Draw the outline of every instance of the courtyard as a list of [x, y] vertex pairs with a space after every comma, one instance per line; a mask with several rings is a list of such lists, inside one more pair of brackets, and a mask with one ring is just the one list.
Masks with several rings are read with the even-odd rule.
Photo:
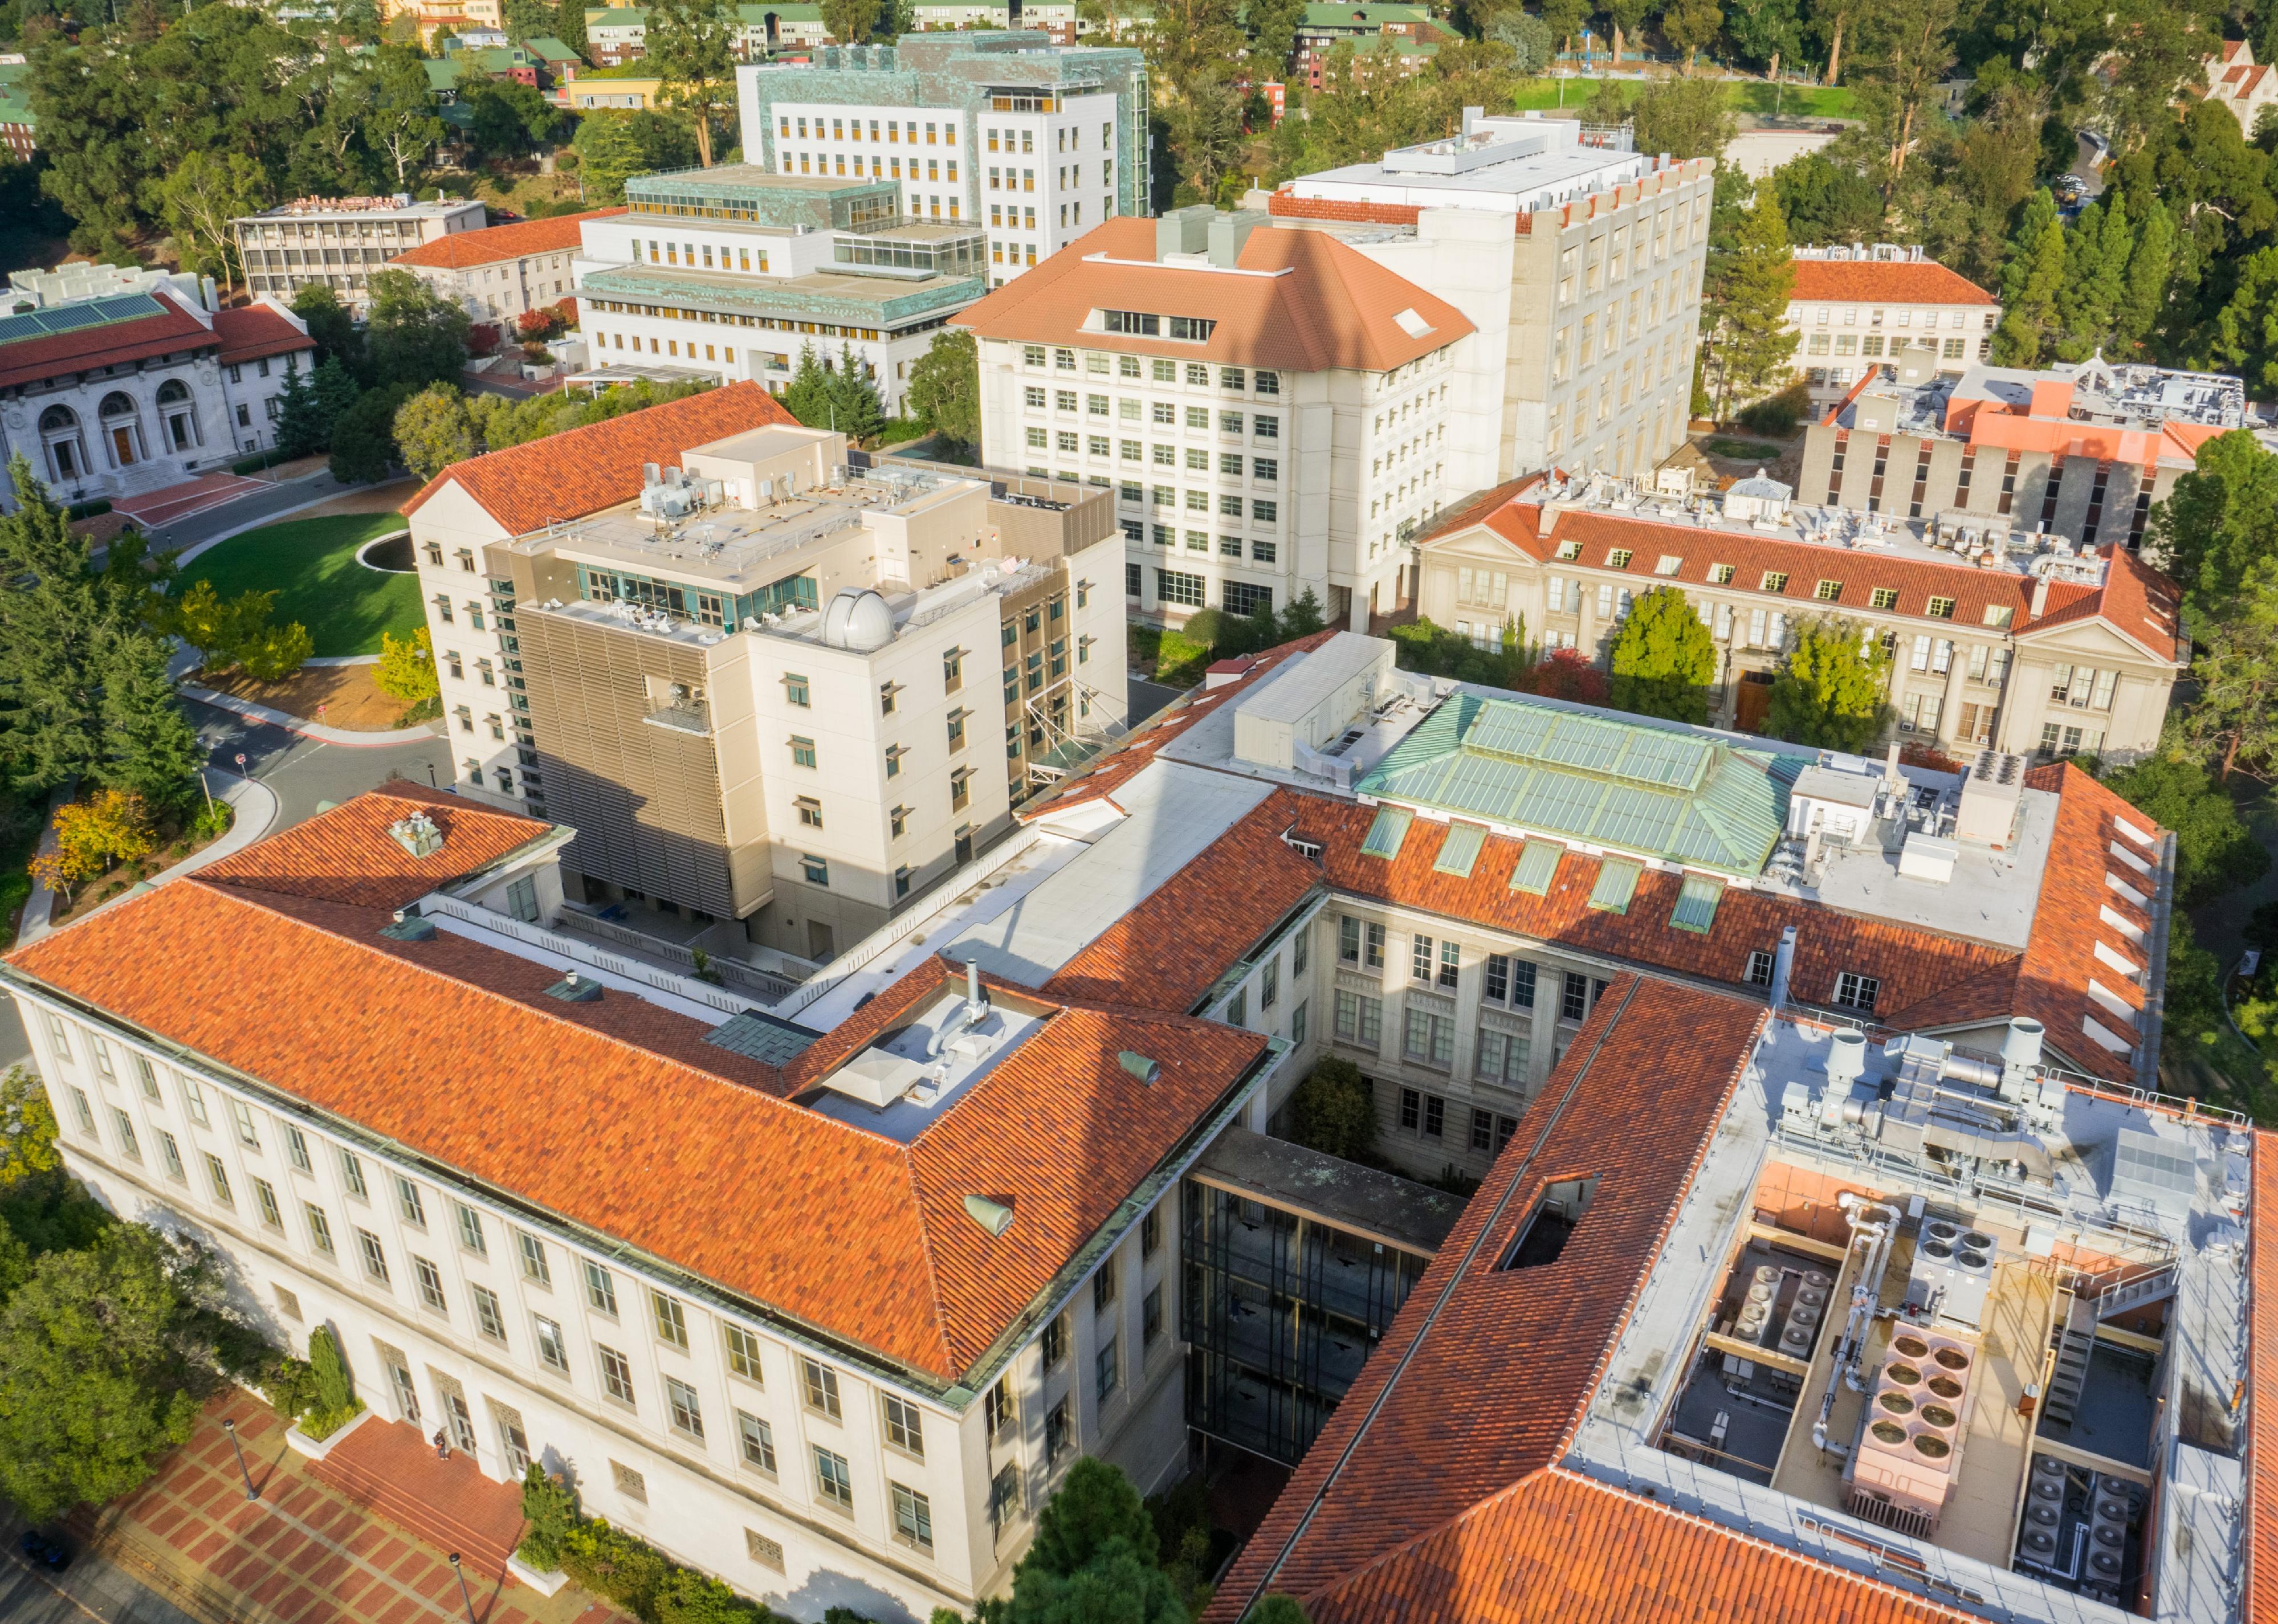
[[404, 519], [393, 510], [305, 516], [261, 527], [218, 544], [197, 556], [182, 570], [181, 591], [204, 579], [226, 599], [248, 590], [278, 591], [272, 619], [279, 623], [298, 621], [308, 628], [317, 658], [377, 655], [383, 632], [407, 637], [424, 622], [418, 591], [407, 548], [394, 570], [375, 568], [356, 557], [366, 544], [406, 527]]

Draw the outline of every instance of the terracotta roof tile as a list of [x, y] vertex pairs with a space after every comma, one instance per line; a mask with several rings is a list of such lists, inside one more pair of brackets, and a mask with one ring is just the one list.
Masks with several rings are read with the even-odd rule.
[[1267, 933], [1321, 881], [1320, 870], [1280, 838], [1296, 820], [1297, 796], [1280, 789], [1228, 829], [1181, 871], [1123, 916], [1043, 984], [1051, 995], [1110, 1000], [1141, 1008], [1184, 1013], [1192, 1008], [1231, 964]]
[[244, 308], [226, 308], [214, 313], [213, 332], [222, 344], [218, 359], [222, 364], [238, 364], [301, 351], [313, 351], [313, 341], [306, 332], [283, 313], [266, 303], [258, 302]]
[[1793, 261], [1795, 276], [1791, 301], [1865, 301], [1992, 307], [1998, 303], [1996, 297], [1939, 263], [1929, 260], [1913, 262], [1838, 261], [1798, 257]]
[[[394, 780], [317, 818], [291, 827], [200, 871], [206, 882], [283, 896], [307, 897], [389, 911], [475, 874], [550, 833], [554, 826], [525, 816], [478, 805], [461, 796], [401, 780]], [[386, 832], [391, 823], [424, 812], [443, 835], [443, 849], [425, 858], [415, 858]]]
[[1486, 1624], [1640, 1624], [1647, 1620], [1717, 1620], [1738, 1624], [1953, 1624], [1973, 1618], [1586, 1477], [1554, 1467], [1483, 1502], [1453, 1522], [1307, 1600], [1313, 1624], [1372, 1624], [1391, 1619]]
[[546, 217], [452, 233], [418, 246], [388, 262], [394, 266], [460, 269], [487, 265], [538, 254], [578, 250], [582, 246], [582, 223], [626, 213], [622, 206]]
[[[444, 929], [428, 942], [398, 942], [378, 934], [403, 893], [394, 862], [372, 839], [405, 797], [355, 801], [208, 870], [91, 917], [10, 957], [11, 971], [108, 1010], [162, 1038], [576, 1223], [612, 1236], [831, 1337], [947, 1382], [980, 1361], [1143, 1179], [1236, 1092], [1266, 1050], [1262, 1036], [1210, 1022], [994, 988], [1037, 1006], [1043, 1020], [940, 1119], [907, 1146], [822, 1115], [792, 1099], [921, 1000], [954, 986], [956, 967], [929, 958], [781, 1071], [703, 1041], [709, 1025], [622, 993], [577, 1004], [547, 997], [556, 971]], [[483, 850], [534, 827], [509, 817], [490, 830], [459, 815], [447, 831], [445, 852]], [[991, 1238], [963, 1212], [966, 1193], [985, 1193], [1013, 1208], [1013, 1227]], [[1117, 1062], [1128, 1048], [1159, 1063], [1157, 1081], [1143, 1085]], [[375, 857], [374, 872], [339, 883], [323, 876]]]
[[[2160, 659], [2178, 658], [2173, 583], [2124, 547], [2106, 546], [2106, 580], [2102, 589], [2055, 582], [2040, 618], [2032, 615], [2032, 582], [2022, 576], [1954, 562], [1837, 549], [1798, 540], [1666, 522], [1656, 518], [1572, 507], [1558, 512], [1549, 536], [1540, 535], [1540, 503], [1526, 499], [1541, 476], [1529, 476], [1485, 492], [1422, 534], [1419, 545], [1484, 528], [1538, 564], [1549, 564], [1566, 543], [1580, 548], [1575, 567], [1639, 577], [1642, 585], [1708, 585], [1712, 565], [1733, 566], [1732, 590], [1786, 599], [1806, 612], [1907, 619], [1960, 626], [1984, 626], [1988, 610], [2007, 610], [2013, 633], [2089, 618], [2102, 620]], [[1871, 593], [1884, 588], [1898, 592], [1892, 608], [1870, 609]], [[1842, 597], [1831, 602], [1816, 596], [1821, 580], [1839, 582]], [[1951, 615], [1933, 618], [1927, 612], [1933, 598], [1953, 600]], [[1657, 565], [1664, 554], [1682, 560], [1676, 575], [1661, 576]], [[1766, 592], [1762, 582], [1775, 573], [1786, 578], [1777, 591]], [[1632, 553], [1625, 566], [1609, 561], [1617, 549]]]
[[524, 535], [551, 522], [579, 517], [631, 499], [639, 493], [644, 462], [677, 467], [682, 450], [758, 427], [797, 423], [788, 410], [756, 382], [743, 381], [445, 467], [401, 509], [409, 517], [447, 484], [457, 484], [512, 535]]
[[163, 355], [212, 349], [217, 337], [199, 318], [164, 294], [150, 295], [160, 309], [153, 314], [73, 329], [64, 332], [18, 339], [0, 346], [0, 387], [26, 384], [62, 374], [156, 358]]
[[[1724, 995], [1624, 975], [1614, 980], [1376, 1350], [1219, 1590], [1207, 1619], [1231, 1620], [1265, 1588], [1285, 1590], [1311, 1605], [1386, 1556], [1426, 1538], [1557, 1459], [1566, 1446], [1754, 1044], [1762, 1007]], [[1598, 1176], [1592, 1203], [1555, 1262], [1518, 1272], [1499, 1268], [1550, 1181]], [[1470, 1620], [1467, 1612], [1394, 1609], [1316, 1616]], [[1623, 1124], [1619, 1155], [1608, 1153], [1606, 1124]]]
[[[1141, 217], [1106, 221], [1038, 266], [959, 313], [952, 323], [987, 339], [1160, 355], [1166, 340], [1104, 333], [1085, 325], [1092, 309], [1108, 308], [1212, 318], [1217, 324], [1206, 343], [1175, 347], [1198, 361], [1298, 371], [1345, 368], [1386, 371], [1451, 344], [1474, 330], [1458, 309], [1410, 283], [1329, 234], [1307, 230], [1260, 228], [1249, 235], [1237, 261], [1243, 271], [1284, 274], [1244, 276], [1155, 263], [1157, 222]], [[1424, 325], [1412, 334], [1396, 318], [1410, 311]]]

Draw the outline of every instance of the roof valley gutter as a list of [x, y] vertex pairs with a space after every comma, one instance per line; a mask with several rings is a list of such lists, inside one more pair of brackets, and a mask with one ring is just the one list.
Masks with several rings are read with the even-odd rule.
[[1633, 977], [1610, 1017], [1601, 1025], [1586, 1056], [1573, 1072], [1525, 1155], [1456, 1267], [1345, 1446], [1315, 1492], [1297, 1524], [1242, 1600], [1237, 1616], [1245, 1615], [1268, 1590], [1320, 1510], [1329, 1492], [1365, 1439], [1407, 1369], [1449, 1303], [1458, 1285], [1464, 1280], [1519, 1189], [1529, 1186], [1533, 1167], [1611, 1033], [1643, 984], [1642, 977]]
[[37, 995], [72, 1009], [83, 1020], [100, 1025], [121, 1041], [142, 1043], [249, 1092], [279, 1115], [298, 1117], [329, 1134], [440, 1180], [457, 1184], [554, 1235], [563, 1244], [639, 1269], [711, 1308], [766, 1326], [776, 1334], [880, 1378], [962, 1408], [972, 1394], [952, 1400], [962, 1383], [894, 1361], [861, 1345], [847, 1342], [625, 1242], [536, 1203], [149, 1030], [125, 1022], [109, 1011], [29, 976], [17, 967], [0, 960], [0, 983], [18, 981]]

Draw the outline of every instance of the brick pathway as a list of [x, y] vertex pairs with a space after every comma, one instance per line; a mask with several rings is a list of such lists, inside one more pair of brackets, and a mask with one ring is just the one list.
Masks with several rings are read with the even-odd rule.
[[[209, 1407], [190, 1442], [168, 1458], [156, 1476], [134, 1494], [96, 1513], [83, 1510], [73, 1519], [73, 1533], [191, 1614], [214, 1624], [463, 1624], [468, 1613], [445, 1552], [313, 1476], [309, 1460], [286, 1449], [281, 1422], [252, 1397], [234, 1390]], [[550, 1598], [469, 1564], [466, 1579], [477, 1624], [633, 1624], [623, 1615], [571, 1585]], [[259, 1498], [248, 1503], [222, 1420], [234, 1419]]]

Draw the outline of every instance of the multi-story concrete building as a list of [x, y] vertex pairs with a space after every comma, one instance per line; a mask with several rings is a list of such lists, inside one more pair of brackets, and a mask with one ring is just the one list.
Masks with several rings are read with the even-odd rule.
[[2244, 385], [2236, 377], [2093, 360], [2039, 372], [1975, 364], [1959, 378], [1940, 370], [1944, 360], [1920, 347], [1907, 348], [1808, 431], [1799, 495], [1808, 502], [1966, 528], [1994, 541], [2044, 534], [2064, 538], [2087, 549], [2117, 542], [2131, 552], [2142, 546], [2153, 505], [2164, 499], [2207, 438], [2249, 423]]
[[1938, 374], [1957, 377], [1986, 356], [2002, 311], [1995, 297], [1926, 255], [1923, 248], [1877, 244], [1795, 248], [1795, 278], [1787, 313], [1787, 327], [1799, 336], [1793, 363], [1808, 385], [1816, 414], [1840, 401], [1857, 382], [1912, 347], [1933, 353]]
[[625, 212], [585, 223], [577, 267], [581, 331], [591, 347], [589, 380], [676, 375], [759, 381], [780, 393], [809, 347], [825, 367], [837, 369], [849, 352], [876, 385], [889, 414], [898, 413], [911, 366], [930, 347], [934, 332], [986, 290], [983, 239], [978, 225], [899, 213], [899, 189], [891, 179], [780, 175], [749, 164], [645, 176], [627, 183]]
[[2173, 584], [2114, 539], [2097, 550], [2021, 531], [2004, 535], [1947, 511], [1927, 522], [1793, 505], [1786, 487], [1759, 475], [1714, 496], [1548, 475], [1506, 484], [1453, 515], [1419, 542], [1421, 614], [1492, 649], [1512, 622], [1530, 644], [1578, 649], [1603, 662], [1635, 596], [1667, 585], [1685, 592], [1717, 642], [1720, 661], [1710, 711], [1717, 724], [1754, 733], [1765, 725], [1774, 677], [1800, 625], [1827, 616], [1849, 621], [1891, 650], [1888, 695], [1895, 737], [1961, 753], [1985, 748], [2045, 759], [2083, 753], [2124, 760], [2153, 748], [2187, 654]]
[[[0, 319], [0, 457], [21, 454], [60, 502], [129, 496], [180, 483], [273, 446], [278, 403], [288, 370], [310, 370], [315, 354], [304, 323], [271, 298], [240, 309], [213, 309], [181, 295], [179, 278], [148, 291], [63, 301]], [[0, 492], [0, 507], [13, 508], [13, 492]]]
[[480, 202], [451, 199], [415, 202], [407, 193], [388, 197], [300, 199], [232, 222], [250, 289], [288, 303], [302, 286], [317, 282], [331, 286], [351, 309], [362, 311], [368, 276], [412, 248], [453, 234], [481, 230], [487, 225], [487, 210]]
[[[851, 467], [845, 437], [800, 426], [747, 384], [634, 415], [616, 424], [453, 465], [407, 505], [449, 731], [466, 791], [574, 823], [580, 835], [564, 859], [582, 887], [573, 900], [608, 909], [629, 902], [690, 923], [722, 958], [825, 960], [895, 915], [1009, 828], [1011, 810], [1121, 726], [1125, 707], [1122, 608], [1111, 548], [1087, 551], [1113, 531], [1105, 493], [1064, 492], [904, 466]], [[548, 479], [567, 457], [583, 465], [574, 488]]]
[[391, 267], [407, 270], [457, 302], [476, 320], [512, 322], [529, 310], [562, 304], [576, 295], [576, 269], [585, 223], [624, 214], [623, 208], [610, 208], [453, 233], [424, 244], [390, 261]]
[[990, 285], [1002, 286], [1108, 218], [1150, 214], [1147, 81], [1142, 52], [1128, 48], [1057, 47], [1032, 31], [904, 37], [897, 45], [826, 48], [813, 65], [754, 65], [738, 70], [745, 157], [779, 173], [891, 180], [899, 188], [901, 213], [912, 218], [985, 225]]
[[[1868, 1538], [1872, 1563], [1780, 1607], [1783, 1624], [1852, 1605], [1922, 1569], [2034, 1620], [2102, 1616], [2006, 1560], [2022, 1519], [1955, 1516], [1942, 1540], [1851, 1502], [1832, 1467], [1808, 1484], [1808, 1522], [1712, 1475], [1799, 1432], [1839, 1443], [1865, 1422], [1831, 1331], [1792, 1355], [1804, 1397], [1774, 1384], [1709, 1443], [1734, 1370], [1693, 1337], [1733, 1244], [1769, 1240], [1828, 1264], [1831, 1302], [1874, 1261], [1841, 1246], [1837, 1183], [1971, 1209], [2022, 1261], [1986, 1300], [2032, 1299], [2040, 1318], [1987, 1354], [2018, 1372], [1976, 1414], [2008, 1441], [1969, 1451], [1968, 1499], [2014, 1507], [2034, 1450], [2212, 1483], [2205, 1494], [2111, 1492], [2147, 1549], [2190, 1518], [2189, 1594], [2238, 1594], [2224, 1530], [2241, 1505], [2232, 1432], [2164, 1467], [2145, 1375], [2129, 1409], [2106, 1346], [2238, 1392], [2245, 1278], [2222, 1246], [2234, 1121], [2153, 1094], [2174, 839], [2068, 765], [1953, 774], [1782, 747], [1399, 674], [1385, 643], [1324, 632], [1185, 700], [1024, 812], [1015, 842], [799, 988], [765, 999], [657, 969], [636, 942], [596, 947], [558, 862], [574, 833], [417, 787], [376, 794], [57, 932], [0, 965], [56, 1105], [65, 1162], [114, 1208], [223, 1250], [248, 1312], [292, 1342], [331, 1324], [378, 1429], [440, 1427], [493, 1478], [538, 1459], [575, 1478], [588, 1510], [806, 1620], [841, 1605], [902, 1621], [1000, 1594], [1067, 1461], [1100, 1453], [1150, 1491], [1181, 1474], [1197, 1436], [1267, 1455], [1329, 1483], [1333, 1512], [1405, 1565], [1399, 1517], [1433, 1527], [1483, 1495], [1566, 1498], [1546, 1533], [1630, 1619], [1721, 1561], [1780, 1562], [1754, 1588], [1777, 1599]], [[1405, 1599], [1345, 1598], [1340, 1562], [1273, 1562], [1305, 1536], [1280, 1513], [1233, 1573], [1227, 1617], [1270, 1584], [1334, 1620], [1502, 1617], [1506, 1556], [1457, 1564], [1458, 1597], [1419, 1577]], [[1332, 1053], [1371, 1078], [1387, 1160], [1414, 1173], [1485, 1176], [1472, 1208], [1271, 1137], [1303, 1068]], [[1459, 1483], [1417, 1470], [1414, 1445], [1343, 1447], [1393, 1403], [1425, 1433], [1455, 1405], [1465, 1440], [1500, 1440]], [[1511, 1405], [1586, 1435], [1586, 1462], [1504, 1483]], [[1474, 1340], [1531, 1380], [1512, 1394], [1403, 1355], [1412, 1336]], [[1702, 1548], [1640, 1588], [1623, 1517]], [[1554, 1286], [1624, 1259], [1642, 1306]], [[2060, 1291], [2167, 1346], [2176, 1363], [2067, 1315]], [[1894, 1326], [1866, 1315], [1868, 1338], [1927, 1328], [1938, 1308], [1925, 1292]], [[2050, 1413], [2029, 1444], [2014, 1400], [2035, 1377]], [[2119, 1257], [2133, 1297], [2102, 1299], [2098, 1256]], [[1558, 1567], [1527, 1545], [1511, 1556], [1551, 1594]], [[2190, 1180], [2146, 1141], [2190, 1150]]]
[[1286, 183], [1263, 202], [1280, 221], [1339, 233], [1358, 251], [1459, 309], [1477, 330], [1457, 355], [1450, 489], [1473, 491], [1554, 465], [1631, 476], [1647, 472], [1685, 439], [1715, 166], [1705, 160], [1679, 164], [1632, 150], [1631, 132], [1533, 116], [1491, 118], [1467, 108], [1460, 135]]
[[1114, 488], [1124, 545], [1124, 599], [1136, 612], [1177, 620], [1207, 605], [1242, 614], [1282, 608], [1308, 590], [1331, 619], [1364, 627], [1371, 612], [1388, 607], [1404, 561], [1404, 538], [1461, 487], [1449, 476], [1457, 354], [1473, 328], [1455, 308], [1380, 267], [1333, 235], [1282, 228], [1260, 210], [1219, 215], [1205, 206], [1102, 225], [1030, 276], [993, 293], [958, 319], [980, 338], [983, 452], [990, 461]]

